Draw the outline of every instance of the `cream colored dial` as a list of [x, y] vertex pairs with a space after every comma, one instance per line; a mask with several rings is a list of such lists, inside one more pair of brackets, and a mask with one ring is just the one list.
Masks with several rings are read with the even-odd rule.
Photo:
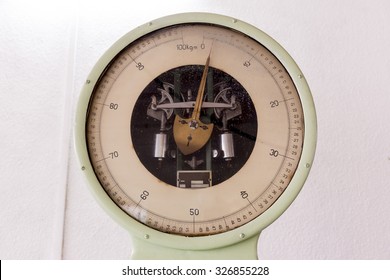
[[[88, 154], [97, 178], [108, 196], [134, 220], [162, 232], [187, 236], [212, 235], [226, 232], [246, 224], [266, 212], [289, 186], [299, 164], [304, 142], [304, 115], [299, 94], [290, 75], [277, 57], [260, 43], [242, 33], [223, 26], [201, 23], [183, 23], [156, 30], [134, 40], [113, 59], [99, 78], [90, 98], [86, 121], [86, 133]], [[204, 139], [205, 144], [183, 154], [174, 139], [174, 119], [189, 120], [195, 115], [197, 123], [192, 123], [193, 134], [186, 132], [189, 147], [198, 135], [199, 123], [211, 134]], [[197, 96], [202, 80], [205, 84], [202, 99]], [[200, 108], [194, 115], [194, 108]]]

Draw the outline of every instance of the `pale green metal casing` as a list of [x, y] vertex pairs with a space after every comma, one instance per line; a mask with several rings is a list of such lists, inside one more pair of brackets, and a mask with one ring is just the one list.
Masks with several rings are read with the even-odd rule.
[[[296, 197], [303, 186], [313, 162], [316, 144], [317, 132], [317, 126], [315, 109], [311, 93], [305, 78], [297, 65], [287, 52], [274, 40], [266, 34], [253, 26], [230, 17], [207, 13], [184, 13], [161, 18], [139, 27], [128, 33], [117, 41], [99, 60], [89, 75], [80, 95], [76, 113], [75, 128], [75, 145], [81, 168], [87, 179], [89, 187], [96, 199], [114, 220], [130, 232], [133, 240], [133, 249], [132, 258], [137, 259], [257, 259], [257, 242], [260, 232], [274, 221], [286, 210]], [[227, 232], [209, 236], [193, 237], [186, 237], [160, 232], [144, 225], [130, 217], [113, 202], [101, 186], [94, 172], [88, 155], [86, 141], [86, 119], [89, 101], [94, 88], [100, 76], [114, 57], [129, 44], [147, 33], [166, 27], [183, 23], [205, 23], [214, 24], [230, 28], [241, 32], [262, 44], [274, 54], [288, 71], [298, 91], [303, 108], [305, 124], [305, 132], [303, 148], [301, 159], [295, 174], [288, 187], [275, 203], [264, 213], [252, 221], [242, 226]]]

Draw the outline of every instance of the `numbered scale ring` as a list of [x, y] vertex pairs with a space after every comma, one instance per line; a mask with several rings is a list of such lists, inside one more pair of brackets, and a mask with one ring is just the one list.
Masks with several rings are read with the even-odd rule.
[[292, 59], [281, 46], [263, 32], [248, 24], [228, 17], [213, 14], [191, 13], [171, 16], [153, 21], [130, 32], [114, 44], [97, 63], [87, 80], [80, 97], [76, 121], [76, 146], [82, 168], [97, 199], [115, 219], [139, 239], [147, 239], [150, 243], [185, 250], [204, 250], [231, 245], [257, 234], [278, 217], [292, 202], [303, 185], [312, 164], [316, 139], [316, 120], [314, 107], [310, 91], [303, 75]]

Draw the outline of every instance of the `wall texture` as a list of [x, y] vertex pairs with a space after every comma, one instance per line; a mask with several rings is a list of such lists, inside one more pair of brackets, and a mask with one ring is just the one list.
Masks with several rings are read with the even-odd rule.
[[175, 13], [197, 11], [220, 13], [241, 19], [260, 28], [284, 46], [300, 66], [310, 85], [316, 105], [318, 117], [318, 143], [315, 164], [304, 188], [292, 206], [274, 223], [261, 233], [259, 245], [259, 257], [265, 259], [390, 259], [390, 253], [390, 127], [390, 2], [385, 0], [335, 0], [257, 1], [253, 0], [133, 1], [22, 1], [1, 0], [0, 5], [0, 205], [0, 259], [124, 259], [130, 256], [131, 246], [128, 234], [107, 216], [94, 200], [88, 190], [77, 163], [72, 139], [75, 105], [85, 79], [98, 58], [120, 37], [135, 27], [159, 17]]

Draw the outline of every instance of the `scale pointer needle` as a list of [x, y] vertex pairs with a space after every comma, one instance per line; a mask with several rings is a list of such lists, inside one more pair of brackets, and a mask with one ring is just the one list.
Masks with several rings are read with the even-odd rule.
[[179, 115], [176, 115], [174, 122], [173, 131], [175, 142], [178, 148], [184, 155], [188, 155], [193, 153], [199, 150], [207, 143], [211, 136], [213, 129], [213, 124], [205, 124], [200, 120], [200, 116], [203, 100], [207, 78], [208, 71], [210, 62], [210, 53], [206, 60], [205, 66], [202, 75], [196, 99], [195, 104], [191, 117], [186, 119], [181, 118]]

